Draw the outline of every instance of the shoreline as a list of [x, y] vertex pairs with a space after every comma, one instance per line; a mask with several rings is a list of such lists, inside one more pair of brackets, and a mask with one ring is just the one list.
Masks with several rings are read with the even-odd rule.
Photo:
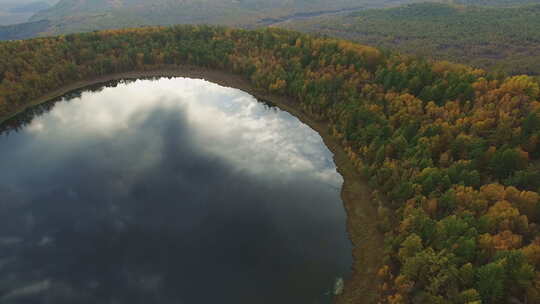
[[287, 97], [266, 93], [256, 89], [244, 78], [229, 72], [189, 65], [181, 66], [164, 66], [149, 70], [135, 71], [111, 74], [77, 82], [60, 88], [42, 96], [25, 106], [19, 108], [0, 120], [1, 124], [27, 109], [62, 96], [72, 91], [93, 85], [121, 79], [136, 79], [154, 77], [175, 77], [200, 78], [224, 86], [239, 89], [250, 94], [259, 100], [265, 100], [269, 101], [282, 110], [290, 113], [317, 132], [322, 138], [325, 144], [333, 154], [333, 159], [339, 174], [343, 177], [344, 181], [341, 191], [341, 197], [347, 216], [347, 232], [353, 246], [352, 254], [353, 262], [350, 276], [345, 282], [345, 288], [343, 294], [336, 296], [334, 302], [338, 304], [347, 303], [375, 303], [377, 295], [377, 272], [382, 263], [383, 235], [377, 228], [377, 209], [372, 201], [371, 190], [351, 162], [338, 139], [331, 135], [326, 121], [315, 119], [300, 109]]

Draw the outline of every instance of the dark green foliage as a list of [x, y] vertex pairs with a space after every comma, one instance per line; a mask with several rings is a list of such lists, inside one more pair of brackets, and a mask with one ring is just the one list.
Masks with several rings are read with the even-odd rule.
[[500, 262], [494, 262], [489, 264], [488, 264], [481, 267], [477, 270], [475, 278], [476, 282], [475, 285], [481, 296], [483, 302], [488, 303], [500, 303], [504, 300], [505, 294], [505, 287], [506, 275], [504, 267]]
[[504, 148], [497, 151], [494, 156], [490, 164], [491, 170], [495, 176], [502, 180], [502, 179], [506, 178], [512, 174], [515, 170], [519, 170], [522, 166], [521, 158], [519, 154], [515, 149], [511, 148]]

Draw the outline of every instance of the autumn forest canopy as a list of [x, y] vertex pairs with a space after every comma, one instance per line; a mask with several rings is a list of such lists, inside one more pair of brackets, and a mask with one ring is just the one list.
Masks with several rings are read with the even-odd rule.
[[0, 118], [6, 118], [46, 93], [78, 81], [118, 72], [151, 70], [167, 66], [190, 64], [242, 75], [257, 89], [285, 96], [313, 117], [326, 120], [333, 135], [340, 139], [351, 160], [376, 192], [380, 229], [385, 235], [384, 257], [375, 279], [380, 283], [377, 292], [380, 303], [507, 303], [512, 299], [524, 303], [540, 303], [540, 87], [536, 80], [528, 76], [499, 77], [481, 70], [446, 62], [435, 62], [380, 51], [374, 48], [331, 38], [318, 38], [295, 32], [275, 29], [253, 31], [207, 26], [175, 26], [96, 32], [0, 43]]

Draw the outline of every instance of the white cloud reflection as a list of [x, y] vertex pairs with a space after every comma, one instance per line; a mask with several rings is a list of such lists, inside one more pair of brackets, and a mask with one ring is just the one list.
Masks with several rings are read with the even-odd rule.
[[[225, 159], [236, 169], [259, 175], [263, 173], [273, 178], [290, 179], [299, 174], [308, 175], [321, 180], [335, 188], [341, 186], [342, 178], [335, 170], [331, 153], [324, 145], [320, 136], [314, 131], [286, 112], [270, 109], [258, 102], [250, 95], [237, 89], [227, 88], [199, 79], [177, 78], [162, 78], [158, 80], [138, 80], [134, 82], [120, 84], [116, 87], [105, 88], [100, 92], [86, 92], [74, 100], [59, 102], [49, 114], [36, 118], [26, 130], [36, 139], [32, 145], [40, 146], [40, 142], [47, 141], [52, 150], [56, 146], [63, 147], [51, 154], [59, 156], [58, 152], [71, 150], [65, 146], [75, 147], [83, 143], [88, 144], [88, 137], [115, 139], [125, 132], [137, 132], [130, 129], [146, 120], [155, 109], [165, 110], [169, 113], [178, 113], [178, 119], [185, 119], [196, 143], [202, 149], [218, 158]], [[140, 152], [139, 165], [142, 169], [158, 161], [163, 144], [160, 137], [148, 138], [146, 144]]]

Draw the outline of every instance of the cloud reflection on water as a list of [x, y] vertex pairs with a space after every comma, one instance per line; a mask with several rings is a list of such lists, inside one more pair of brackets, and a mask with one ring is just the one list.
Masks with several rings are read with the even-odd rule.
[[298, 303], [322, 301], [321, 294], [330, 287], [335, 276], [344, 274], [350, 265], [350, 246], [345, 234], [345, 215], [338, 197], [342, 179], [335, 169], [330, 152], [324, 147], [320, 136], [286, 112], [268, 108], [254, 100], [249, 94], [200, 80], [163, 78], [159, 80], [140, 80], [95, 92], [84, 92], [80, 98], [57, 103], [51, 112], [36, 118], [21, 132], [0, 139], [1, 165], [0, 192], [4, 198], [0, 200], [0, 237], [17, 237], [24, 240], [23, 245], [13, 246], [0, 260], [16, 258], [0, 271], [0, 275], [10, 275], [10, 282], [0, 279], [0, 297], [30, 282], [53, 281], [51, 289], [39, 295], [57, 303], [67, 303], [75, 297], [78, 303], [116, 299], [120, 303], [142, 303], [147, 300], [171, 303], [218, 301], [222, 303]]

